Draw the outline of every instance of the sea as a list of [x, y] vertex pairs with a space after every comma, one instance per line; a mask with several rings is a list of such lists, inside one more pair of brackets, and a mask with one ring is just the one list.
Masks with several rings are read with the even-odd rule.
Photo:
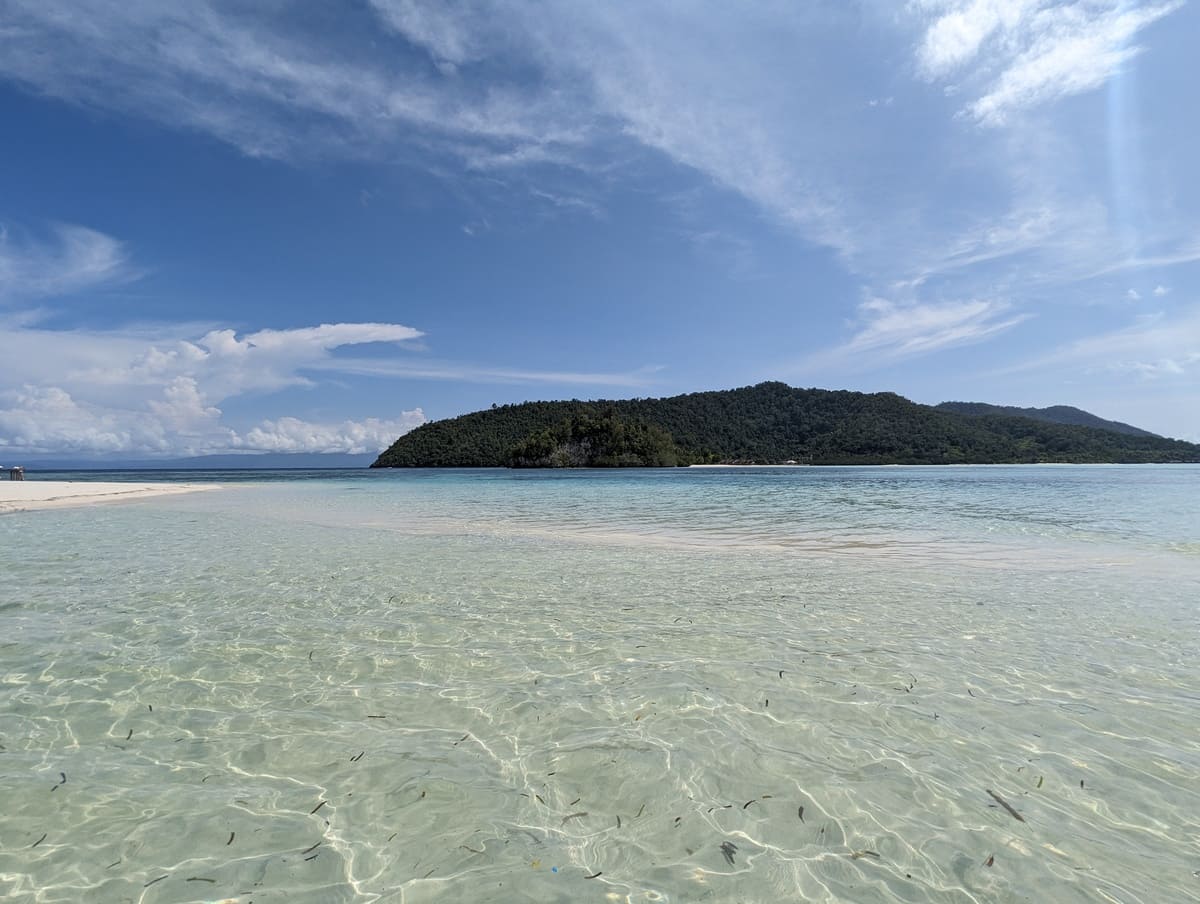
[[27, 478], [207, 482], [208, 492], [0, 516], [0, 895], [5, 902], [829, 902], [1167, 904], [1200, 899], [1200, 466], [1054, 466], [704, 468], [600, 471], [421, 470], [28, 473]]

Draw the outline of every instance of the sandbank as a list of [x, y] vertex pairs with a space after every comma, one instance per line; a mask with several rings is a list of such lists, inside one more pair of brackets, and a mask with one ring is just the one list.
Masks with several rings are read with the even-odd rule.
[[70, 481], [44, 481], [27, 479], [23, 481], [0, 480], [0, 514], [68, 506], [86, 505], [104, 502], [125, 501], [219, 488], [213, 484], [137, 483]]

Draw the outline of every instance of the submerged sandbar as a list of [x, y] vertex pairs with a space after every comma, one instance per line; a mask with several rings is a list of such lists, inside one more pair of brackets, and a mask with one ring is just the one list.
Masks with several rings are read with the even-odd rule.
[[13, 512], [118, 501], [126, 501], [162, 495], [170, 495], [219, 488], [213, 484], [137, 483], [110, 482], [25, 480], [21, 481], [0, 481], [0, 514]]

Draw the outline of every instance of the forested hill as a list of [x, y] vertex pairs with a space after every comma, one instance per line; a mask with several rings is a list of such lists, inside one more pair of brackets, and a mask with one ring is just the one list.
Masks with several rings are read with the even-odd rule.
[[[399, 438], [371, 467], [481, 467], [528, 463], [530, 448], [545, 462], [640, 464], [627, 440], [612, 444], [614, 433], [645, 437], [650, 426], [663, 461], [679, 463], [921, 464], [1055, 462], [1200, 462], [1200, 446], [1184, 442], [996, 414], [966, 415], [914, 403], [895, 394], [793, 388], [777, 381], [731, 390], [696, 393], [660, 399], [531, 402], [501, 406], [423, 425]], [[577, 455], [580, 437], [595, 435], [597, 421], [605, 424], [602, 450], [593, 456]]]
[[961, 414], [976, 415], [995, 415], [1030, 418], [1037, 420], [1070, 425], [1092, 427], [1135, 436], [1152, 437], [1157, 435], [1145, 430], [1120, 422], [1104, 419], [1081, 409], [1070, 406], [1053, 406], [1045, 408], [1026, 408], [1011, 406], [1002, 406], [976, 402], [963, 402], [952, 401], [939, 404], [938, 409]]

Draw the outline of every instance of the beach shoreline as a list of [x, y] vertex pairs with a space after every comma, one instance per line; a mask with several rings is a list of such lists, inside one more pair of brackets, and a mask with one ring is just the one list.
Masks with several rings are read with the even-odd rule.
[[212, 484], [125, 483], [117, 482], [58, 481], [27, 480], [23, 481], [0, 481], [0, 515], [18, 512], [144, 499], [162, 495], [172, 495], [220, 488]]

